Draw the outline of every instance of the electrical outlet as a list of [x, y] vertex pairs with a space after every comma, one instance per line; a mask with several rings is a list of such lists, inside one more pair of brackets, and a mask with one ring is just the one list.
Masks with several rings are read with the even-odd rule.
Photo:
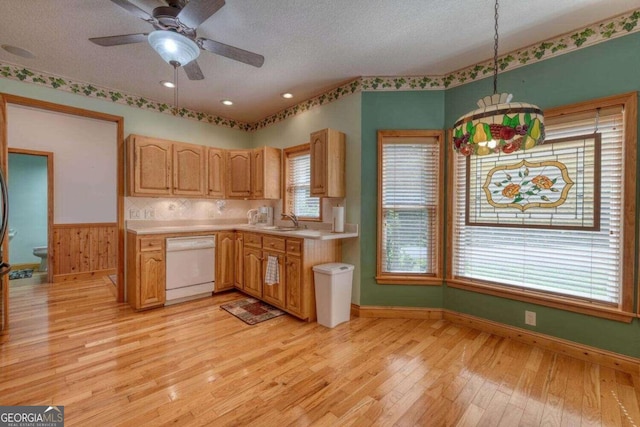
[[537, 321], [536, 318], [536, 312], [530, 311], [525, 311], [525, 324], [532, 326], [536, 326]]
[[144, 210], [145, 219], [154, 219], [155, 217], [155, 209], [151, 208], [148, 208]]
[[129, 218], [132, 219], [139, 219], [140, 217], [140, 211], [137, 209], [130, 209], [129, 212]]

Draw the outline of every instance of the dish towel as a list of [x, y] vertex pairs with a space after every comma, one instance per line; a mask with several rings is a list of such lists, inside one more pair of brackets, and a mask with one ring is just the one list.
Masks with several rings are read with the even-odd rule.
[[265, 275], [265, 285], [271, 285], [279, 283], [280, 279], [279, 274], [278, 256], [268, 256], [268, 260]]

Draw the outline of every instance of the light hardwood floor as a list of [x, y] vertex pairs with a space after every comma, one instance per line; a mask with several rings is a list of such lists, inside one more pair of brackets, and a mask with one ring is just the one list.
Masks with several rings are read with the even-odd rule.
[[0, 339], [0, 405], [65, 405], [66, 426], [164, 425], [339, 426], [396, 425], [400, 426], [481, 425], [563, 425], [640, 425], [640, 379], [636, 376], [547, 351], [444, 321], [358, 318], [332, 329], [283, 316], [251, 327], [219, 308], [220, 304], [242, 296], [236, 292], [143, 313], [135, 313], [125, 304], [116, 304], [106, 280], [11, 286], [11, 328]]

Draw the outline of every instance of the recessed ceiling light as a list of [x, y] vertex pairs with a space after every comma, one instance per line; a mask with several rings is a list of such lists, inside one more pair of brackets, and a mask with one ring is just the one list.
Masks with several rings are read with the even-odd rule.
[[9, 45], [4, 44], [0, 46], [1, 48], [10, 53], [24, 58], [31, 59], [35, 58], [34, 54], [22, 48], [10, 45]]
[[170, 88], [175, 88], [175, 84], [169, 81], [162, 81], [159, 83], [165, 87]]
[[290, 99], [293, 98], [293, 94], [289, 93], [285, 93], [281, 94], [282, 97], [286, 99]]
[[221, 100], [220, 102], [225, 105], [228, 106], [234, 105], [232, 104], [234, 103], [230, 100], [228, 100], [224, 99], [226, 100]]

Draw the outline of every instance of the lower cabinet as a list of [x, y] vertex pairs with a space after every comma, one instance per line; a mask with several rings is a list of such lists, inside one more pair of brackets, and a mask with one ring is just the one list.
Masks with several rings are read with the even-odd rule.
[[243, 268], [244, 284], [243, 291], [250, 295], [261, 299], [263, 294], [262, 255], [262, 251], [259, 249], [252, 248], [245, 246], [243, 260]]
[[[245, 232], [240, 239], [243, 245], [242, 251], [243, 275], [240, 283], [236, 275], [236, 288], [304, 320], [312, 321], [316, 319], [314, 279], [312, 269], [314, 265], [340, 261], [341, 250], [339, 240], [323, 240], [277, 237], [272, 235]], [[270, 255], [278, 260], [279, 282], [269, 285], [264, 282]], [[236, 248], [240, 247], [236, 238]]]
[[215, 292], [231, 289], [234, 287], [235, 265], [235, 247], [236, 245], [235, 232], [219, 232], [217, 234], [215, 268]]
[[243, 251], [244, 247], [243, 240], [243, 232], [235, 232], [235, 248], [234, 255], [235, 259], [234, 272], [234, 285], [236, 289], [243, 290], [244, 288], [243, 259], [244, 255]]
[[262, 277], [266, 277], [267, 270], [269, 262], [269, 257], [274, 257], [277, 261], [277, 267], [279, 271], [279, 281], [271, 284], [263, 283], [263, 297], [264, 301], [277, 307], [285, 307], [285, 274], [284, 253], [280, 253], [276, 252], [263, 250]]
[[127, 300], [134, 309], [139, 310], [163, 306], [165, 302], [165, 238], [146, 236], [137, 237], [134, 233], [127, 233]]

